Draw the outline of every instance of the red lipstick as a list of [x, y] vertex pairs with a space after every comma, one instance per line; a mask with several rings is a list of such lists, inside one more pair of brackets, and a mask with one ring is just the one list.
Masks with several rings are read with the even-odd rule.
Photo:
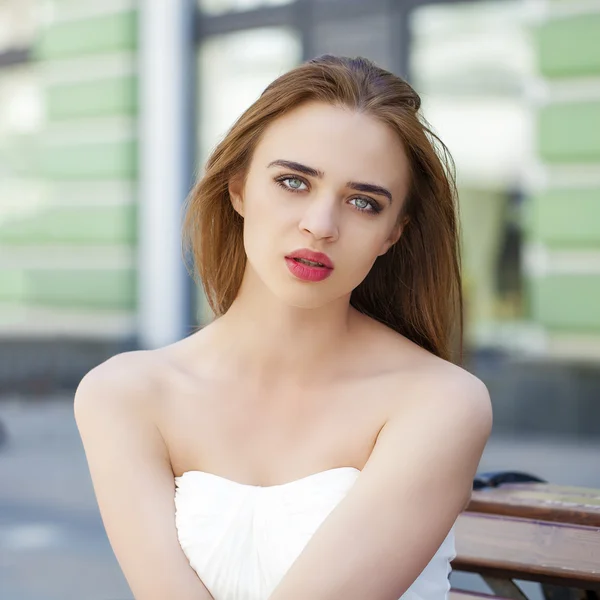
[[299, 249], [285, 256], [285, 260], [289, 270], [293, 275], [302, 280], [307, 281], [321, 281], [328, 277], [332, 272], [334, 267], [332, 262], [326, 254], [306, 249]]

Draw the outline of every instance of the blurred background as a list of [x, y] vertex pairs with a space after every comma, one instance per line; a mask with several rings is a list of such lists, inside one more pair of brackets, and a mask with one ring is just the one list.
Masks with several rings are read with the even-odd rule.
[[72, 412], [73, 391], [86, 371], [117, 352], [164, 345], [185, 335], [210, 317], [204, 298], [185, 272], [180, 252], [179, 227], [182, 203], [209, 152], [240, 113], [256, 99], [268, 82], [304, 60], [323, 53], [365, 56], [408, 79], [422, 96], [424, 115], [451, 150], [457, 165], [463, 228], [467, 365], [488, 384], [494, 405], [494, 429], [480, 468], [524, 470], [558, 483], [600, 487], [600, 0], [0, 0], [0, 599], [5, 600], [122, 600], [132, 598], [104, 535]]

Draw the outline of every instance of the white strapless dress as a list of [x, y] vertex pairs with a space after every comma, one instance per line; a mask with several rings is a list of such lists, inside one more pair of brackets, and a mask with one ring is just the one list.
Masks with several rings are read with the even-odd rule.
[[[216, 475], [200, 471], [189, 471], [175, 478], [176, 527], [180, 544], [191, 565], [215, 600], [267, 600], [270, 595], [323, 521], [348, 492], [361, 472], [353, 467], [340, 467], [320, 472], [285, 484], [265, 487], [239, 483]], [[446, 600], [449, 589], [450, 562], [456, 555], [453, 527], [434, 557], [403, 596], [401, 600]]]

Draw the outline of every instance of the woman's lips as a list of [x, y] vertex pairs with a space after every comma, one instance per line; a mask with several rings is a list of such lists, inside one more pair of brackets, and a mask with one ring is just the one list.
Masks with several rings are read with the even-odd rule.
[[315, 266], [303, 263], [296, 259], [286, 255], [285, 259], [287, 267], [294, 276], [304, 281], [309, 281], [316, 282], [324, 280], [331, 275], [333, 268], [325, 266]]
[[330, 269], [333, 269], [333, 263], [329, 257], [324, 253], [315, 251], [308, 248], [301, 248], [287, 254], [286, 258], [301, 259], [306, 260], [312, 262], [321, 263], [319, 264]]

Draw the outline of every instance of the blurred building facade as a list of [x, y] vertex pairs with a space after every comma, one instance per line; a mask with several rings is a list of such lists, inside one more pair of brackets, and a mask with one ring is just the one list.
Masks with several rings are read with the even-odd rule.
[[[600, 0], [395, 0], [177, 0], [193, 65], [176, 84], [193, 108], [181, 137], [185, 150], [179, 180], [190, 183], [218, 139], [273, 78], [307, 58], [325, 53], [363, 55], [410, 80], [422, 96], [425, 115], [456, 158], [461, 198], [468, 342], [474, 367], [490, 385], [500, 427], [567, 429], [575, 433], [600, 434], [600, 332]], [[142, 18], [164, 2], [141, 0], [0, 0], [0, 387], [4, 390], [73, 386], [87, 369], [115, 352], [146, 345], [152, 325], [174, 309], [153, 301], [174, 294], [173, 284], [162, 276], [176, 264], [158, 265], [147, 240], [173, 236], [172, 230], [148, 229], [149, 196], [154, 190], [153, 224], [160, 223], [160, 201], [178, 208], [184, 200], [150, 185], [171, 172], [167, 163], [150, 168], [145, 154], [150, 145], [160, 153], [160, 139], [146, 137], [154, 115], [147, 110], [161, 90], [145, 84], [159, 73], [163, 39], [145, 39]], [[190, 298], [191, 310], [162, 331], [156, 343], [167, 343], [209, 318], [201, 293], [190, 284], [182, 293]]]
[[51, 386], [57, 374], [80, 370], [99, 355], [112, 351], [117, 340], [134, 339], [136, 303], [135, 274], [137, 183], [136, 114], [137, 110], [136, 57], [137, 34], [135, 5], [124, 2], [42, 2], [33, 0], [0, 3], [1, 40], [4, 63], [0, 73], [0, 115], [1, 177], [0, 232], [1, 255], [0, 284], [3, 389], [30, 384], [34, 390]]

